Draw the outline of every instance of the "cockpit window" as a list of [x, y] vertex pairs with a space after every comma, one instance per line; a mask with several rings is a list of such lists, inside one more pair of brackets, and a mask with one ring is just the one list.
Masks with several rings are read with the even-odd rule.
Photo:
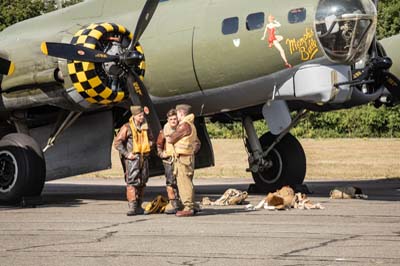
[[230, 17], [232, 18], [227, 18], [223, 20], [222, 25], [222, 32], [224, 35], [233, 34], [237, 32], [238, 31], [239, 19], [238, 17]]
[[254, 13], [247, 16], [246, 23], [246, 27], [248, 31], [259, 29], [264, 27], [264, 23], [265, 19], [264, 13], [260, 12], [258, 13]]
[[288, 19], [289, 23], [293, 24], [295, 23], [299, 23], [305, 21], [306, 17], [306, 9], [304, 8], [297, 8], [289, 11], [288, 15]]

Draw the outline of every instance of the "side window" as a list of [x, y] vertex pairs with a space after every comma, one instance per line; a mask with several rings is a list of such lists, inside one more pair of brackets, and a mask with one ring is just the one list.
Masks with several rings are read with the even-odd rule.
[[258, 12], [260, 13], [254, 13], [247, 16], [246, 23], [246, 27], [248, 31], [259, 29], [264, 27], [264, 25], [265, 17], [263, 12]]
[[295, 23], [299, 23], [305, 21], [306, 17], [306, 9], [304, 8], [296, 8], [298, 9], [293, 9], [289, 11], [288, 15], [288, 19], [289, 23], [293, 24]]
[[223, 20], [222, 25], [222, 32], [224, 35], [233, 34], [237, 32], [238, 31], [239, 19], [238, 17], [230, 17], [232, 18], [227, 18]]

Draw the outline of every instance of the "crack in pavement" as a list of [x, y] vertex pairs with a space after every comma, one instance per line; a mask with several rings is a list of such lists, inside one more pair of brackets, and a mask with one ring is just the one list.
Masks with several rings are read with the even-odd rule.
[[81, 244], [90, 244], [99, 243], [106, 240], [110, 238], [115, 234], [119, 232], [117, 231], [113, 231], [109, 232], [106, 232], [104, 236], [100, 237], [90, 241], [78, 241], [62, 243], [54, 243], [50, 244], [38, 245], [30, 246], [21, 248], [9, 249], [5, 250], [6, 252], [25, 251], [29, 249], [33, 249], [37, 248], [48, 247], [53, 246], [51, 247], [58, 246], [72, 245]]
[[[335, 261], [336, 258], [331, 256], [318, 256], [295, 254], [297, 253], [322, 247], [327, 246], [332, 243], [345, 241], [355, 239], [361, 237], [358, 235], [354, 235], [343, 239], [330, 240], [311, 247], [304, 248], [290, 251], [279, 256], [271, 255], [244, 254], [240, 255], [232, 256], [234, 254], [228, 253], [210, 253], [194, 255], [165, 252], [150, 252], [143, 254], [144, 253], [128, 252], [116, 252], [104, 253], [97, 255], [71, 255], [74, 257], [88, 258], [111, 257], [159, 257], [166, 258], [166, 257], [182, 259], [190, 259], [179, 263], [180, 262], [166, 261], [170, 264], [183, 265], [197, 265], [208, 262], [215, 259], [242, 260], [260, 260], [262, 261], [272, 259], [272, 260], [291, 261], [305, 260], [309, 262], [330, 262]], [[22, 248], [6, 250], [7, 251], [38, 252], [36, 251], [29, 251], [29, 249], [50, 246], [57, 246], [81, 244], [90, 244], [103, 242], [115, 235], [119, 231], [111, 231], [96, 239], [91, 241], [64, 243], [40, 245]], [[360, 262], [364, 260], [379, 259], [387, 262], [395, 260], [398, 258], [378, 257], [352, 257], [345, 261], [348, 263], [353, 262]], [[55, 251], [61, 253], [72, 253], [65, 249], [64, 251]], [[55, 254], [53, 251], [42, 251], [45, 253]], [[5, 257], [3, 253], [0, 257]]]
[[117, 223], [109, 225], [96, 228], [88, 230], [85, 231], [95, 231], [99, 230], [108, 229], [114, 227], [116, 227], [122, 225], [134, 224], [135, 223], [148, 221], [150, 219], [140, 219], [136, 220], [127, 222]]
[[99, 243], [106, 240], [110, 238], [115, 234], [119, 232], [117, 231], [110, 231], [112, 232], [107, 232], [104, 236], [96, 239], [95, 242], [92, 243]]
[[[123, 251], [101, 252], [97, 255], [83, 255], [71, 254], [71, 251], [57, 251], [57, 253], [69, 253], [68, 257], [85, 258], [107, 258], [111, 257], [115, 258], [119, 257], [156, 258], [162, 258], [165, 260], [166, 258], [177, 259], [186, 259], [186, 263], [198, 260], [207, 259], [210, 261], [216, 259], [233, 260], [258, 261], [273, 260], [289, 262], [299, 262], [297, 261], [310, 262], [335, 262], [337, 258], [336, 256], [322, 255], [315, 256], [311, 255], [295, 255], [288, 257], [278, 257], [274, 255], [243, 254], [241, 255], [229, 253], [210, 253], [188, 254], [173, 252], [145, 252]], [[352, 257], [345, 260], [345, 262], [350, 263], [370, 262], [372, 260], [379, 260], [388, 264], [397, 262], [399, 258], [379, 257]], [[55, 251], [44, 251], [50, 254], [42, 257], [50, 257], [54, 256]], [[88, 254], [88, 251], [84, 252]], [[188, 265], [187, 263], [182, 265]], [[0, 258], [3, 257], [1, 254]], [[305, 265], [310, 265], [309, 263]]]
[[323, 242], [314, 246], [298, 249], [287, 252], [277, 256], [277, 258], [282, 257], [289, 257], [297, 253], [303, 252], [304, 251], [308, 251], [310, 250], [328, 246], [330, 244], [338, 242], [344, 242], [350, 240], [355, 239], [360, 237], [360, 235], [354, 235], [349, 237], [340, 239], [334, 239]]
[[210, 258], [198, 259], [195, 259], [197, 258], [191, 260], [180, 262], [175, 262], [167, 260], [167, 263], [173, 265], [184, 265], [191, 266], [198, 265], [206, 263], [210, 261]]

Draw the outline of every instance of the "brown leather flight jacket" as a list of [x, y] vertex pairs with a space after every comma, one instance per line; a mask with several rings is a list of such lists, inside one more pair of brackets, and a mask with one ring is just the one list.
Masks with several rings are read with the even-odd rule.
[[[133, 151], [133, 143], [132, 132], [129, 123], [126, 123], [121, 127], [119, 132], [117, 135], [114, 140], [114, 148], [118, 150], [124, 158], [128, 157], [129, 153]], [[153, 136], [151, 130], [149, 129], [147, 133], [148, 133], [148, 138], [151, 148], [153, 145]]]

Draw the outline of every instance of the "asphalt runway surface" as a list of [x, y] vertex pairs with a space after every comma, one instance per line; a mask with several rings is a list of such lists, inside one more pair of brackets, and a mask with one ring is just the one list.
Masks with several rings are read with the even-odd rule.
[[[312, 192], [309, 196], [314, 203], [320, 202], [325, 210], [302, 210], [272, 211], [268, 210], [246, 211], [243, 205], [224, 207], [204, 207], [200, 214], [194, 217], [180, 218], [171, 215], [159, 214], [126, 217], [125, 189], [122, 180], [82, 179], [73, 178], [47, 183], [43, 195], [43, 205], [33, 208], [25, 208], [5, 206], [0, 206], [0, 265], [193, 265], [400, 265], [400, 179], [337, 182], [327, 181], [305, 183]], [[199, 179], [195, 181], [197, 201], [206, 196], [216, 199], [228, 188], [247, 189], [251, 179]], [[369, 199], [329, 200], [329, 192], [334, 186], [358, 185]], [[164, 192], [164, 179], [151, 179], [146, 194], [147, 201]], [[248, 201], [256, 205], [265, 195], [249, 195]]]

